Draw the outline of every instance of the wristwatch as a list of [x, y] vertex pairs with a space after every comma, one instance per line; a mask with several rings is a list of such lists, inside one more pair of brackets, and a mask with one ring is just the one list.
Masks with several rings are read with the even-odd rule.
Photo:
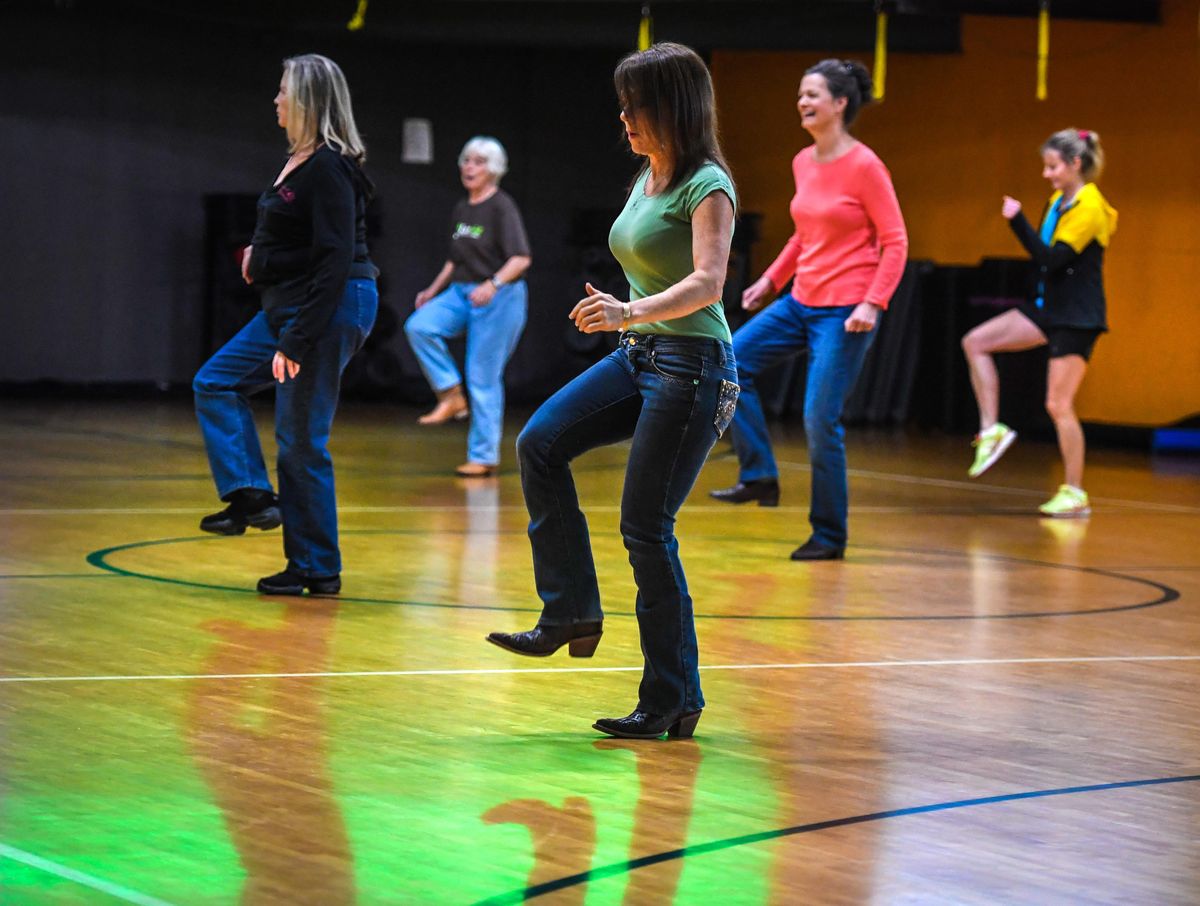
[[504, 281], [494, 275], [489, 277], [489, 281], [493, 286], [497, 290], [504, 285]]

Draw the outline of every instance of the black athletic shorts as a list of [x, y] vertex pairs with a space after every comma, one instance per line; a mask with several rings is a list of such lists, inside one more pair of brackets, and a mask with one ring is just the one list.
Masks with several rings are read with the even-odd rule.
[[1092, 328], [1078, 328], [1045, 324], [1042, 319], [1042, 312], [1031, 304], [1020, 305], [1020, 311], [1034, 323], [1048, 339], [1049, 358], [1058, 358], [1070, 355], [1078, 355], [1088, 362], [1097, 340], [1104, 330]]
[[1097, 340], [1103, 331], [1094, 329], [1083, 329], [1064, 327], [1041, 327], [1048, 339], [1050, 359], [1073, 355], [1077, 355], [1088, 361]]

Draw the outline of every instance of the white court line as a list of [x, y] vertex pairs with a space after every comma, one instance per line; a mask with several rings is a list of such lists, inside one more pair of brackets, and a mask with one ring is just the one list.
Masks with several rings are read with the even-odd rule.
[[[1044, 498], [1045, 491], [987, 484], [978, 482], [858, 469], [847, 469], [849, 475], [868, 479], [968, 491], [975, 491], [1026, 498]], [[210, 507], [148, 508], [16, 508], [0, 509], [0, 516], [107, 515], [186, 515], [209, 512]], [[362, 506], [339, 506], [339, 512], [359, 513], [444, 512], [477, 508], [465, 503], [457, 506], [433, 505]], [[1092, 496], [1095, 503], [1130, 508], [1143, 508], [1154, 511], [1200, 514], [1200, 507], [1194, 506]], [[852, 512], [909, 512], [922, 506], [912, 507], [851, 508]], [[780, 460], [779, 466], [796, 471], [812, 471], [809, 464]], [[728, 505], [692, 505], [691, 510], [727, 512]], [[525, 512], [522, 505], [498, 505], [488, 510]], [[618, 505], [589, 505], [588, 510], [602, 512], [620, 510]], [[777, 508], [785, 512], [791, 509], [808, 511], [806, 506], [788, 507]]]
[[[1045, 497], [1045, 491], [1016, 488], [949, 479], [938, 479], [921, 476], [856, 469], [847, 469], [848, 475], [872, 479], [927, 486], [976, 491], [1026, 497]], [[1091, 500], [1096, 503], [1126, 507], [1140, 507], [1167, 512], [1200, 513], [1200, 507], [1092, 496]], [[807, 464], [782, 461], [778, 464], [794, 470], [811, 471], [811, 466]]]
[[101, 892], [120, 900], [142, 906], [173, 906], [166, 901], [143, 894], [76, 870], [13, 847], [0, 843], [0, 858], [6, 858], [58, 877], [65, 879]]
[[[848, 468], [848, 475], [869, 479], [967, 491], [975, 491], [1026, 498], [1044, 498], [1045, 491], [1001, 486], [969, 481]], [[105, 515], [186, 515], [208, 512], [209, 507], [189, 507], [185, 508], [16, 508], [0, 509], [0, 516]], [[1193, 514], [1200, 513], [1200, 507], [1194, 506], [1092, 496], [1092, 500], [1097, 503], [1128, 508], [1143, 508], [1154, 511]], [[460, 506], [416, 506], [410, 505], [388, 506], [339, 506], [339, 512], [359, 513], [443, 512], [476, 508], [465, 503]], [[908, 512], [922, 507], [872, 508], [851, 508], [852, 512]], [[811, 471], [810, 464], [782, 461], [777, 464], [790, 470]], [[691, 510], [727, 511], [728, 505], [714, 506], [692, 505]], [[504, 505], [487, 508], [498, 511], [526, 511], [521, 505]], [[620, 510], [618, 506], [589, 505], [588, 510], [600, 512]], [[777, 508], [785, 512], [791, 509], [807, 511], [807, 507], [784, 507]]]
[[[184, 674], [0, 677], [0, 683], [91, 682], [112, 681], [225, 680], [242, 679], [376, 677], [480, 676], [496, 675], [641, 672], [643, 665], [606, 667], [441, 669], [374, 671], [256, 673], [234, 674]], [[850, 669], [908, 667], [1068, 664], [1123, 662], [1179, 662], [1200, 661], [1200, 655], [1132, 656], [1094, 656], [1076, 657], [889, 661], [773, 663], [761, 664], [701, 665], [699, 669], [709, 671], [827, 669]]]

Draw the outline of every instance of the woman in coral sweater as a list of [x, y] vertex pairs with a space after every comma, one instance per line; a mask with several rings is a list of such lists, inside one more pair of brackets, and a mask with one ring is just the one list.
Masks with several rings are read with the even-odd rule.
[[796, 189], [790, 208], [796, 232], [764, 274], [743, 293], [742, 308], [755, 312], [792, 279], [792, 288], [738, 330], [733, 339], [742, 394], [732, 423], [732, 438], [739, 462], [739, 480], [733, 487], [712, 492], [713, 498], [734, 504], [754, 500], [765, 507], [777, 505], [779, 497], [778, 471], [754, 378], [765, 368], [803, 352], [808, 352], [804, 418], [812, 473], [810, 513], [811, 537], [791, 554], [793, 560], [842, 559], [847, 542], [848, 496], [842, 410], [858, 376], [880, 318], [902, 277], [907, 255], [907, 233], [889, 173], [877, 155], [847, 131], [861, 107], [872, 100], [871, 78], [861, 63], [831, 59], [812, 66], [802, 78], [797, 106], [803, 127], [815, 140], [792, 160]]

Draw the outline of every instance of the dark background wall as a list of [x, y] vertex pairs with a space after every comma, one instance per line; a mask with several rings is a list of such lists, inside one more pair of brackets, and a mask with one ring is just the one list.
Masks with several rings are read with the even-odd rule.
[[[641, 0], [443, 0], [371, 3], [365, 30], [346, 31], [354, 0], [9, 0], [0, 12], [0, 387], [37, 383], [186, 387], [214, 340], [208, 279], [214, 259], [234, 292], [239, 291], [232, 254], [206, 255], [205, 198], [222, 194], [253, 197], [274, 179], [286, 153], [271, 105], [284, 56], [317, 50], [339, 60], [348, 75], [378, 188], [372, 249], [381, 268], [384, 310], [368, 360], [388, 361], [386, 397], [414, 401], [429, 394], [398, 326], [445, 257], [449, 211], [461, 193], [455, 161], [462, 143], [474, 133], [496, 134], [508, 147], [513, 168], [503, 183], [525, 213], [533, 245], [529, 325], [506, 374], [512, 400], [541, 398], [597, 354], [565, 318], [589, 272], [610, 262], [603, 239], [636, 165], [624, 147], [610, 80], [613, 65], [634, 44]], [[995, 214], [997, 192], [1011, 190], [1035, 204], [1044, 194], [1033, 150], [1042, 135], [1066, 122], [1101, 130], [1112, 157], [1105, 183], [1123, 217], [1108, 269], [1114, 333], [1100, 346], [1081, 400], [1086, 418], [1122, 424], [1163, 424], [1197, 412], [1199, 331], [1173, 324], [1195, 293], [1196, 131], [1196, 109], [1195, 0], [1055, 0], [1050, 102], [1032, 102], [1034, 21], [1027, 0], [896, 0], [889, 32], [892, 60], [888, 99], [861, 121], [860, 134], [891, 165], [910, 225], [913, 257], [972, 268], [981, 257], [1019, 254]], [[728, 151], [746, 212], [763, 214], [763, 241], [750, 251], [750, 275], [759, 273], [787, 233], [787, 158], [807, 141], [791, 114], [797, 74], [818, 57], [836, 53], [871, 61], [874, 0], [654, 0], [656, 38], [689, 42], [711, 58]], [[919, 349], [965, 380], [949, 311], [971, 293], [932, 295], [922, 283], [913, 296], [941, 339]], [[401, 126], [407, 116], [433, 122], [435, 159], [431, 166], [401, 163]], [[943, 382], [917, 388], [916, 395], [956, 398]], [[351, 390], [363, 390], [361, 359], [348, 376]], [[961, 15], [972, 11], [1015, 15], [1011, 20]], [[974, 296], [1005, 295], [980, 285]]]
[[[6, 9], [0, 19], [0, 192], [3, 208], [0, 382], [38, 381], [187, 383], [205, 354], [204, 194], [260, 192], [274, 179], [287, 153], [271, 107], [283, 57], [312, 50], [339, 60], [349, 79], [378, 194], [374, 212], [381, 226], [372, 251], [386, 278], [384, 303], [402, 320], [446, 256], [449, 210], [462, 193], [455, 160], [464, 140], [479, 132], [498, 136], [508, 147], [512, 166], [503, 183], [525, 213], [534, 251], [529, 327], [509, 371], [528, 383], [540, 383], [573, 366], [572, 357], [546, 352], [563, 348], [580, 278], [579, 250], [569, 244], [576, 211], [619, 207], [634, 163], [623, 146], [611, 84], [612, 67], [624, 50], [413, 45], [339, 31], [319, 33], [92, 7]], [[401, 124], [404, 117], [427, 117], [433, 122], [435, 160], [431, 166], [401, 163]], [[386, 342], [418, 385], [420, 375], [399, 330]]]

